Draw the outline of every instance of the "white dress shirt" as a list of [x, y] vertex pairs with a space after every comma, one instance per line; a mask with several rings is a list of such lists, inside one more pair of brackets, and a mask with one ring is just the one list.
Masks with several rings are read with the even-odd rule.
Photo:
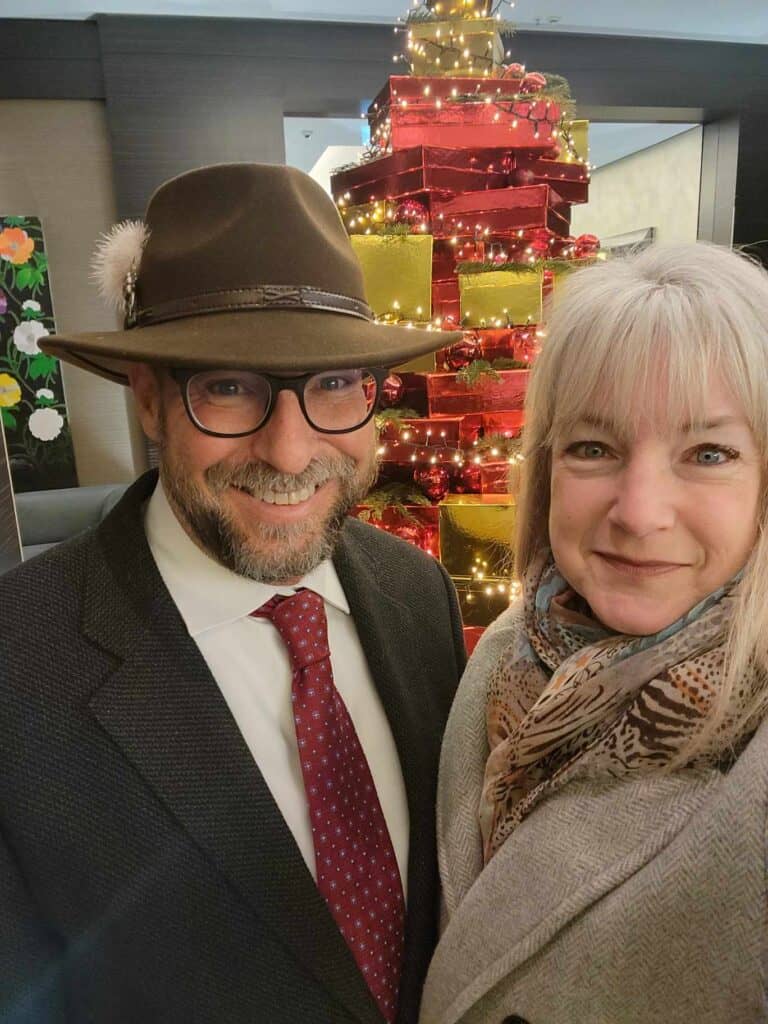
[[314, 847], [291, 707], [292, 674], [287, 651], [275, 627], [267, 620], [249, 615], [277, 593], [290, 595], [303, 586], [323, 597], [328, 623], [328, 637], [335, 684], [347, 708], [365, 753], [390, 833], [405, 892], [409, 841], [409, 820], [404, 781], [392, 733], [368, 667], [341, 583], [330, 560], [324, 561], [294, 586], [268, 585], [237, 575], [205, 554], [184, 531], [167, 500], [160, 481], [146, 508], [145, 527], [150, 549], [165, 584], [224, 697], [242, 735], [293, 836], [311, 873], [316, 877]]

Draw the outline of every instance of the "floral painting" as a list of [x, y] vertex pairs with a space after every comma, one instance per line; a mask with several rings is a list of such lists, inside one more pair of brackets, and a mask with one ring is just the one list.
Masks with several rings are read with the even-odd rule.
[[5, 434], [15, 492], [73, 486], [77, 484], [73, 451], [58, 360], [42, 352], [39, 345], [41, 339], [55, 330], [48, 274], [48, 264], [40, 220], [34, 217], [0, 216], [0, 416]]

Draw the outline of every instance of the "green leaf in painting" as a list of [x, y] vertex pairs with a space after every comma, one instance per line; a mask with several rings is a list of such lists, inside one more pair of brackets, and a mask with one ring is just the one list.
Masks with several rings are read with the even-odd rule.
[[24, 264], [16, 273], [16, 284], [18, 288], [25, 289], [33, 287], [33, 276], [35, 272], [33, 267]]
[[35, 381], [48, 376], [56, 371], [57, 363], [56, 358], [45, 354], [39, 354], [32, 359], [29, 364], [28, 375], [31, 380]]
[[33, 254], [33, 258], [38, 270], [44, 272], [48, 270], [48, 261], [47, 254], [37, 249]]
[[15, 430], [17, 426], [17, 421], [13, 414], [8, 409], [2, 408], [0, 412], [2, 415], [2, 422], [4, 426], [9, 429]]
[[8, 216], [1, 219], [3, 224], [12, 227], [27, 227], [28, 223], [25, 217]]

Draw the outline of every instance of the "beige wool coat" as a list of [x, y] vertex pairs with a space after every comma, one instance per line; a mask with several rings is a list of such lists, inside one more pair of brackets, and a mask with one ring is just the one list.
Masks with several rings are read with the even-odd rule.
[[466, 670], [449, 719], [442, 753], [438, 805], [438, 841], [444, 905], [444, 930], [423, 990], [420, 1024], [748, 1024], [768, 1020], [766, 996], [767, 953], [766, 814], [768, 807], [768, 722], [763, 724], [726, 774], [715, 768], [633, 780], [573, 781], [538, 804], [483, 870], [477, 813], [486, 758], [485, 693], [488, 679], [502, 652], [521, 635], [521, 612], [510, 608], [484, 636]]

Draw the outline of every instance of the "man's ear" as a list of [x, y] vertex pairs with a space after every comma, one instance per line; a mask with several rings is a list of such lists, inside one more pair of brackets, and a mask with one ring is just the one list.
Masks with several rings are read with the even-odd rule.
[[146, 363], [130, 363], [127, 369], [128, 378], [135, 399], [136, 411], [145, 434], [156, 444], [161, 440], [161, 432], [162, 382], [155, 370]]

